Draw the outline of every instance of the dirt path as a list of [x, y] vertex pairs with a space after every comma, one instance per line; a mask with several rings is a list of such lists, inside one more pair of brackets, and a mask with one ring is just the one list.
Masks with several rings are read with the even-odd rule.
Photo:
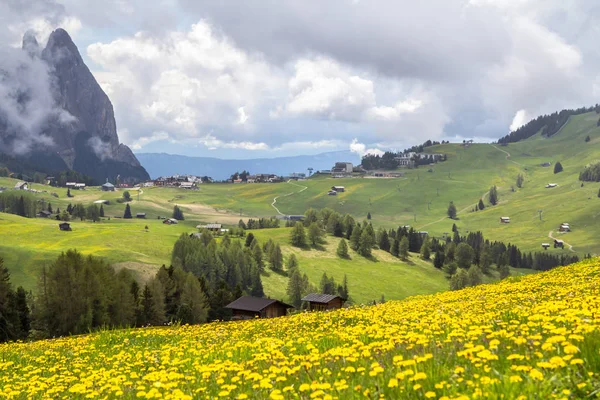
[[490, 145], [493, 147], [499, 151], [500, 151], [506, 154], [506, 160], [511, 162], [517, 165], [524, 167], [524, 165], [510, 159], [510, 153], [501, 149], [494, 145]]
[[302, 192], [307, 189], [308, 189], [308, 187], [291, 182], [291, 180], [288, 180], [287, 183], [294, 186], [301, 187], [302, 189], [296, 192], [291, 192], [284, 195], [282, 195], [274, 197], [273, 201], [271, 205], [276, 211], [279, 215], [285, 215], [275, 206], [276, 202], [279, 197], [286, 197], [294, 194], [298, 194]]
[[[556, 237], [552, 236], [553, 231], [550, 231], [548, 235], [548, 237], [554, 240], [561, 240], [563, 239], [554, 238]], [[568, 247], [571, 252], [576, 252], [573, 250], [573, 246], [569, 244], [568, 243], [563, 241], [564, 245], [568, 246]]]

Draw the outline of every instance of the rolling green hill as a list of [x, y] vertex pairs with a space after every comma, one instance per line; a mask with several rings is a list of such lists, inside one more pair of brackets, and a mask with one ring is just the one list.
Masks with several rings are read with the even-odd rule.
[[[319, 175], [305, 181], [276, 184], [208, 184], [195, 191], [166, 188], [147, 188], [130, 191], [134, 200], [130, 203], [133, 213], [147, 212], [147, 220], [121, 220], [125, 205], [116, 202], [123, 192], [103, 192], [96, 188], [72, 192], [74, 198], [66, 198], [66, 190], [33, 184], [34, 189], [48, 192], [35, 195], [63, 209], [70, 203], [90, 204], [99, 199], [109, 200], [111, 204], [104, 206], [107, 219], [99, 223], [73, 222], [73, 233], [58, 232], [56, 221], [22, 218], [0, 213], [0, 252], [11, 270], [15, 283], [33, 287], [37, 270], [61, 251], [71, 248], [105, 257], [112, 263], [138, 271], [140, 277], [148, 276], [160, 265], [169, 261], [172, 246], [179, 234], [193, 232], [198, 222], [217, 222], [233, 225], [241, 218], [304, 213], [308, 207], [320, 208], [329, 207], [341, 213], [349, 213], [361, 221], [371, 212], [373, 225], [389, 227], [409, 225], [440, 238], [455, 222], [461, 233], [481, 230], [487, 238], [516, 244], [524, 251], [542, 251], [540, 243], [551, 242], [549, 235], [563, 239], [569, 245], [563, 250], [550, 248], [548, 253], [573, 252], [581, 256], [587, 253], [600, 253], [598, 217], [600, 213], [599, 183], [580, 183], [577, 176], [586, 164], [600, 160], [600, 129], [596, 125], [598, 116], [595, 112], [571, 117], [563, 129], [549, 139], [537, 134], [526, 140], [504, 146], [488, 144], [448, 144], [429, 147], [427, 151], [448, 154], [448, 161], [407, 171], [403, 177], [394, 179], [362, 178], [335, 179]], [[352, 261], [339, 260], [333, 255], [337, 242], [330, 238], [325, 251], [298, 251], [286, 245], [282, 247], [285, 254], [298, 253], [301, 266], [315, 285], [324, 271], [340, 280], [346, 273], [350, 280], [352, 293], [357, 301], [377, 299], [383, 294], [388, 298], [402, 298], [408, 295], [434, 292], [448, 287], [443, 274], [414, 257], [412, 263], [406, 264], [375, 251], [378, 262], [372, 262], [355, 255]], [[283, 298], [287, 277], [272, 274], [264, 278], [266, 293]], [[187, 221], [175, 226], [164, 226], [157, 217], [169, 217], [175, 204], [181, 205]], [[283, 229], [254, 231], [261, 241], [271, 237], [283, 244], [287, 241], [287, 230]], [[486, 194], [493, 184], [498, 187], [499, 205], [490, 206]], [[446, 211], [450, 200], [457, 204], [458, 220], [447, 219]], [[557, 174], [541, 164], [562, 162], [565, 171]], [[346, 192], [328, 197], [327, 192], [332, 185], [345, 185]], [[569, 222], [573, 232], [559, 235], [557, 228], [561, 222]], [[17, 180], [0, 177], [0, 186], [13, 187]], [[483, 211], [472, 211], [481, 197], [487, 205]], [[517, 174], [523, 174], [526, 179], [522, 188], [516, 188]], [[511, 224], [499, 224], [500, 216], [510, 216]], [[548, 183], [557, 183], [557, 187], [550, 189], [544, 187]]]

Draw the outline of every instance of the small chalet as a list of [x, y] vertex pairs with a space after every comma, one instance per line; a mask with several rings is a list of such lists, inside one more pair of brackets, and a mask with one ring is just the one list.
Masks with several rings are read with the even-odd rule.
[[195, 228], [200, 229], [206, 229], [213, 232], [218, 232], [222, 230], [222, 224], [212, 223], [210, 224], [203, 225], [199, 225]]
[[508, 217], [500, 217], [500, 223], [510, 223], [510, 218]]
[[554, 242], [554, 248], [564, 248], [564, 242], [563, 240], [555, 239]]
[[333, 190], [332, 190], [328, 192], [328, 195], [332, 196], [336, 196], [338, 192]]
[[345, 192], [345, 187], [343, 186], [332, 186], [331, 190], [337, 192]]
[[146, 213], [137, 213], [136, 216], [136, 218], [145, 219], [146, 217]]
[[251, 319], [256, 317], [263, 318], [273, 318], [287, 315], [287, 310], [294, 308], [292, 306], [274, 299], [268, 299], [249, 296], [243, 296], [224, 307], [232, 310], [233, 314], [232, 319], [238, 320], [241, 319]]
[[86, 184], [84, 183], [75, 183], [74, 188], [78, 190], [85, 190]]
[[163, 221], [163, 224], [171, 225], [176, 224], [178, 224], [178, 221], [176, 219], [172, 218], [168, 218]]
[[46, 210], [43, 210], [37, 213], [37, 217], [42, 218], [49, 218], [52, 214], [52, 213]]
[[545, 249], [543, 250], [547, 250], [550, 246], [550, 244], [548, 243], [542, 243], [542, 245], [541, 246]]
[[107, 181], [106, 183], [102, 185], [101, 189], [103, 190], [101, 191], [115, 191], [115, 186], [109, 182]]
[[309, 302], [309, 311], [321, 311], [337, 309], [342, 308], [344, 303], [346, 300], [337, 295], [311, 293], [300, 300], [304, 301]]
[[59, 224], [59, 229], [62, 231], [70, 231], [72, 230], [70, 224], [66, 222], [64, 222]]
[[17, 190], [28, 190], [28, 186], [27, 182], [19, 182], [15, 185], [14, 189]]
[[285, 221], [286, 220], [295, 221], [301, 221], [306, 217], [303, 215], [288, 215], [284, 216]]
[[192, 182], [181, 182], [179, 187], [182, 189], [191, 189], [195, 187], [194, 183]]
[[562, 232], [571, 232], [569, 223], [562, 223], [559, 227], [559, 231]]

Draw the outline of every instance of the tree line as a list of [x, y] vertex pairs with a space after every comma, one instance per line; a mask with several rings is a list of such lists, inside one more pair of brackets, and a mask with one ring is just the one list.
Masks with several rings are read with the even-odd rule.
[[600, 163], [596, 163], [585, 167], [583, 171], [580, 172], [579, 176], [579, 180], [583, 181], [596, 182], [600, 182]]
[[549, 137], [557, 133], [560, 129], [567, 121], [569, 117], [593, 111], [600, 114], [600, 105], [596, 105], [588, 108], [567, 109], [547, 115], [538, 116], [538, 117], [498, 140], [498, 144], [506, 144], [526, 139], [536, 134], [541, 131], [542, 136]]
[[272, 217], [270, 218], [248, 219], [246, 223], [241, 218], [238, 223], [238, 227], [247, 230], [259, 229], [280, 228], [280, 220], [276, 218]]
[[156, 275], [141, 288], [129, 270], [123, 268], [118, 272], [101, 258], [85, 256], [73, 249], [61, 254], [53, 263], [41, 270], [36, 297], [20, 287], [13, 291], [10, 282], [10, 275], [0, 259], [0, 341], [5, 341], [32, 338], [37, 339], [83, 333], [102, 328], [137, 327], [152, 325], [162, 325], [175, 322], [188, 323], [199, 323], [208, 320], [208, 301], [200, 281], [194, 276], [177, 267], [160, 268]]
[[0, 212], [18, 215], [27, 218], [35, 218], [38, 211], [38, 203], [34, 196], [27, 193], [23, 195], [22, 191], [7, 191], [3, 192], [0, 192]]

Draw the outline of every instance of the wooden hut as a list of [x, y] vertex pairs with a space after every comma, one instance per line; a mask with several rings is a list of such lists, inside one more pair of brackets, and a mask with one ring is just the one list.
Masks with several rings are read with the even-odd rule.
[[232, 319], [250, 319], [258, 317], [261, 318], [271, 318], [283, 316], [287, 315], [287, 310], [295, 307], [274, 299], [262, 298], [250, 296], [243, 296], [224, 307], [232, 310], [233, 314]]
[[64, 222], [59, 224], [59, 229], [62, 231], [70, 231], [72, 230], [70, 224], [68, 222]]
[[337, 309], [342, 308], [344, 303], [347, 300], [337, 295], [311, 293], [300, 300], [309, 302], [309, 311], [320, 311]]

